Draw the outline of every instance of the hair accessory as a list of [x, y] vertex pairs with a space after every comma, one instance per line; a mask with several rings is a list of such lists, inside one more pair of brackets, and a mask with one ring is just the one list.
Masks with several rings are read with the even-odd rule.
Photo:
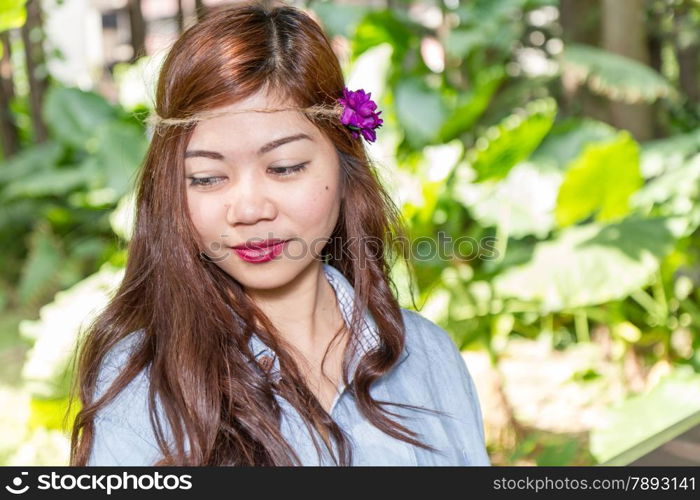
[[343, 111], [341, 117], [341, 123], [347, 126], [351, 131], [354, 138], [359, 138], [361, 133], [364, 138], [369, 142], [374, 142], [376, 139], [375, 129], [379, 128], [383, 122], [378, 113], [375, 112], [377, 105], [370, 97], [372, 92], [367, 93], [362, 89], [355, 91], [350, 91], [346, 86], [343, 90], [343, 96], [337, 100], [343, 105]]

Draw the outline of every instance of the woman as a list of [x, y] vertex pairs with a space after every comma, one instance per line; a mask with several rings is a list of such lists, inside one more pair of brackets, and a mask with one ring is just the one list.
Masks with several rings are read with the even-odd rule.
[[80, 351], [78, 380], [81, 405], [72, 436], [70, 465], [489, 465], [477, 393], [466, 366], [446, 332], [419, 314], [400, 308], [389, 284], [389, 241], [404, 234], [398, 212], [381, 186], [361, 141], [373, 141], [382, 122], [368, 93], [345, 89], [340, 65], [320, 27], [303, 12], [285, 4], [248, 3], [215, 12], [180, 36], [161, 69], [156, 98], [156, 128], [138, 181], [136, 222], [123, 283], [106, 309], [91, 326]]

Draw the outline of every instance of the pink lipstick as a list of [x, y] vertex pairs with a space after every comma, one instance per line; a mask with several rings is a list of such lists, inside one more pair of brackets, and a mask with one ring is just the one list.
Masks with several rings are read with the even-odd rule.
[[262, 263], [270, 261], [279, 255], [282, 251], [287, 241], [275, 239], [256, 242], [250, 242], [230, 248], [245, 262], [254, 263]]

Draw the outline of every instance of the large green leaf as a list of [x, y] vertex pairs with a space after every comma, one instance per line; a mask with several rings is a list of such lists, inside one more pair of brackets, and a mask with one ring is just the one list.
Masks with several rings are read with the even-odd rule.
[[494, 279], [494, 286], [499, 296], [537, 302], [543, 311], [548, 312], [579, 307], [596, 305], [626, 297], [632, 292], [648, 284], [658, 268], [660, 260], [671, 250], [676, 236], [671, 218], [628, 220], [608, 225], [592, 224], [567, 228], [554, 240], [538, 243], [529, 262], [508, 268]]
[[457, 96], [454, 103], [448, 103], [450, 109], [448, 117], [443, 124], [439, 134], [439, 140], [443, 142], [449, 142], [460, 134], [470, 129], [488, 107], [493, 96], [505, 78], [505, 73], [501, 65], [488, 69], [484, 69], [479, 75], [471, 91]]
[[700, 202], [700, 153], [693, 158], [693, 159], [667, 171], [651, 180], [635, 194], [632, 200], [635, 205], [648, 211], [655, 205], [669, 205], [668, 215], [675, 214], [687, 214], [695, 203]]
[[113, 202], [115, 202], [132, 188], [136, 171], [144, 157], [147, 147], [147, 140], [142, 128], [132, 124], [115, 121], [111, 121], [101, 128], [98, 138], [97, 162], [104, 173], [106, 181], [106, 186], [114, 192]]
[[[21, 247], [22, 243], [11, 239], [7, 236], [22, 232], [31, 227], [32, 221], [36, 218], [36, 214], [43, 210], [41, 204], [37, 204], [35, 200], [27, 199], [21, 199], [11, 203], [4, 202], [0, 214], [0, 250], [5, 251], [11, 246], [17, 245]], [[3, 259], [0, 259], [0, 271], [1, 273], [6, 262], [5, 259], [7, 256], [3, 254]]]
[[78, 89], [54, 86], [50, 88], [45, 99], [43, 111], [46, 122], [54, 137], [80, 150], [85, 150], [91, 153], [97, 149], [96, 136], [102, 126], [117, 117], [116, 109], [112, 106], [100, 95], [90, 92], [85, 92]]
[[582, 119], [576, 118], [571, 118], [555, 124], [550, 132], [529, 159], [536, 164], [545, 163], [555, 164], [562, 169], [578, 156], [588, 144], [600, 142], [616, 137], [618, 131], [610, 125], [587, 118]]
[[[5, 189], [0, 188], [0, 197], [8, 200], [25, 197], [64, 196], [81, 189], [103, 190], [99, 197], [103, 202], [114, 203], [132, 187], [134, 175], [145, 154], [147, 143], [143, 128], [132, 122], [119, 120], [117, 109], [108, 104], [102, 97], [72, 89], [55, 87], [51, 89], [44, 109], [49, 123], [58, 139], [89, 155], [78, 165], [61, 165], [64, 148], [52, 141], [33, 147], [14, 158], [0, 172], [0, 181], [6, 181]], [[105, 192], [104, 187], [110, 191], [109, 195]]]
[[668, 168], [665, 172], [649, 181], [644, 187], [635, 193], [631, 199], [632, 205], [645, 213], [653, 213], [661, 215], [676, 216], [684, 221], [685, 229], [681, 231], [685, 235], [691, 235], [700, 225], [700, 153], [693, 158], [678, 166]]
[[70, 408], [70, 414], [66, 420], [65, 416], [69, 409], [69, 397], [48, 399], [33, 397], [30, 402], [30, 417], [27, 423], [27, 427], [31, 430], [36, 429], [51, 429], [59, 431], [66, 431], [66, 425], [70, 429], [80, 407], [76, 402]]
[[[561, 172], [555, 167], [527, 162], [523, 162], [512, 169], [504, 180], [496, 182], [492, 181], [478, 183], [469, 181], [459, 174], [454, 177], [453, 197], [467, 208], [482, 227], [499, 227], [502, 233], [517, 238], [535, 234], [539, 238], [545, 238], [554, 226], [554, 211], [557, 194], [562, 177]], [[462, 170], [467, 166], [461, 165]]]
[[629, 133], [622, 131], [614, 140], [587, 146], [581, 156], [572, 162], [567, 171], [559, 191], [555, 214], [558, 225], [567, 226], [593, 215], [600, 221], [607, 221], [622, 218], [630, 212], [630, 197], [644, 184], [639, 169], [639, 148]]
[[465, 58], [474, 50], [489, 44], [490, 39], [487, 33], [481, 29], [461, 27], [452, 30], [448, 33], [445, 45], [446, 52], [449, 56], [454, 57]]
[[552, 127], [557, 111], [556, 102], [550, 98], [545, 98], [529, 103], [526, 108], [509, 116], [497, 125], [489, 128], [484, 135], [478, 138], [474, 146], [466, 153], [466, 158], [477, 173], [477, 181], [496, 180], [504, 178], [515, 165], [527, 159], [539, 145]]
[[351, 40], [357, 27], [368, 11], [368, 7], [355, 5], [344, 5], [333, 2], [334, 3], [327, 3], [317, 4], [313, 6], [313, 10], [320, 18], [325, 31], [331, 36], [342, 36]]
[[669, 375], [665, 377], [652, 389], [647, 393], [636, 395], [608, 409], [605, 426], [593, 429], [590, 435], [590, 444], [591, 452], [600, 463], [619, 458], [612, 465], [625, 465], [654, 450], [686, 429], [680, 429], [671, 433], [665, 432], [695, 413], [700, 412], [700, 375], [689, 369], [677, 369]]
[[525, 25], [517, 18], [522, 15], [525, 1], [517, 0], [477, 0], [468, 2], [461, 2], [455, 12], [459, 17], [460, 21], [459, 26], [455, 28], [449, 36], [446, 44], [448, 53], [457, 57], [467, 57], [473, 52], [486, 49], [498, 49], [502, 54], [509, 53], [516, 41], [521, 37]]
[[41, 299], [45, 293], [54, 286], [55, 278], [63, 257], [59, 244], [53, 236], [49, 227], [45, 224], [38, 224], [31, 236], [29, 243], [29, 254], [24, 262], [21, 278], [18, 287], [18, 292], [21, 303], [26, 304], [36, 299]]
[[36, 397], [45, 398], [61, 398], [67, 395], [70, 378], [65, 376], [68, 365], [72, 358], [76, 341], [81, 328], [85, 328], [107, 304], [123, 277], [123, 269], [105, 263], [99, 271], [74, 285], [69, 289], [56, 293], [54, 300], [41, 308], [38, 320], [25, 320], [20, 323], [20, 332], [23, 337], [33, 341], [34, 345], [29, 352], [22, 370], [22, 376], [26, 384], [26, 390]]
[[41, 173], [41, 175], [35, 175], [15, 181], [6, 187], [2, 196], [8, 200], [26, 197], [62, 196], [67, 194], [79, 187], [84, 185], [91, 177], [86, 170], [78, 166], [55, 168]]
[[700, 130], [696, 130], [685, 134], [679, 134], [666, 138], [644, 143], [642, 150], [642, 156], [641, 165], [642, 173], [645, 178], [653, 177], [661, 174], [665, 171], [682, 166], [690, 157], [694, 156], [700, 152]]
[[641, 101], [652, 102], [661, 97], [671, 96], [674, 92], [673, 88], [665, 78], [650, 67], [629, 58], [594, 47], [585, 45], [569, 44], [563, 52], [561, 57], [563, 66], [571, 76], [580, 82], [586, 82], [591, 90], [612, 100], [636, 103]]
[[0, 170], [0, 194], [13, 180], [41, 175], [42, 171], [53, 169], [59, 162], [62, 152], [62, 147], [54, 141], [49, 140], [45, 142], [22, 150], [10, 159], [4, 162]]
[[394, 90], [395, 100], [395, 109], [398, 121], [405, 131], [407, 141], [416, 149], [437, 141], [439, 133], [446, 119], [447, 113], [446, 107], [439, 93], [426, 85], [420, 78], [408, 78], [398, 82]]
[[[0, 3], [0, 32], [15, 28], [21, 27], [26, 22], [26, 11], [25, 6], [26, 0], [2, 0]], [[2, 46], [0, 46], [0, 56], [2, 56]]]
[[406, 20], [398, 19], [393, 11], [382, 10], [368, 13], [356, 27], [355, 34], [351, 41], [352, 62], [367, 50], [381, 44], [386, 43], [390, 44], [393, 49], [392, 59], [396, 62], [402, 60], [415, 38], [410, 28], [410, 23]]

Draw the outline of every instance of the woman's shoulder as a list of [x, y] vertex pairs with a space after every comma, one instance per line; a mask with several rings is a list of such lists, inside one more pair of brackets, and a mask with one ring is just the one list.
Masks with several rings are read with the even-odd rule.
[[406, 346], [409, 352], [423, 358], [434, 361], [436, 357], [441, 358], [445, 358], [453, 360], [457, 354], [461, 361], [461, 356], [454, 342], [447, 331], [417, 311], [401, 308], [406, 331]]
[[[132, 332], [118, 342], [110, 349], [101, 362], [95, 389], [95, 399], [101, 397], [112, 385], [125, 368], [132, 354], [138, 347], [143, 339], [145, 332], [141, 329]], [[116, 411], [120, 407], [126, 408], [133, 402], [137, 394], [141, 395], [148, 390], [146, 368], [131, 380], [128, 384], [117, 396], [109, 406], [109, 411], [106, 407], [106, 416]]]
[[403, 368], [401, 376], [411, 378], [417, 378], [431, 385], [430, 391], [446, 393], [448, 397], [452, 397], [455, 390], [467, 389], [467, 392], [472, 393], [473, 383], [469, 369], [459, 349], [448, 332], [438, 325], [418, 312], [402, 308], [405, 326], [405, 348], [407, 352], [406, 362], [399, 365]]
[[448, 413], [451, 417], [444, 422], [453, 434], [456, 443], [461, 443], [462, 452], [467, 455], [469, 463], [475, 465], [490, 465], [484, 442], [483, 419], [478, 394], [469, 369], [459, 349], [447, 331], [416, 311], [402, 309], [406, 330], [406, 345], [409, 355], [406, 362], [401, 365], [396, 379], [401, 378], [410, 382], [408, 390], [419, 402]]

